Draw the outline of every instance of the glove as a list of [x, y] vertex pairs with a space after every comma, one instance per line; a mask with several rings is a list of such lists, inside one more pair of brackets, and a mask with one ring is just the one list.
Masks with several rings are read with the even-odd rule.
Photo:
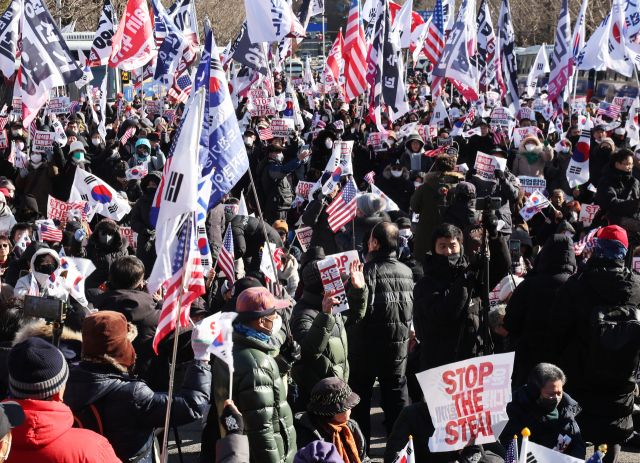
[[230, 434], [235, 434], [242, 435], [244, 432], [244, 425], [242, 416], [237, 409], [234, 404], [227, 404], [224, 408], [220, 417], [220, 422], [222, 426], [225, 430], [227, 435]]
[[22, 168], [20, 171], [20, 176], [21, 178], [25, 178], [28, 174], [28, 169], [26, 168]]
[[120, 141], [116, 141], [107, 147], [109, 148], [107, 149], [114, 150], [120, 147], [121, 146], [121, 142]]
[[297, 361], [301, 360], [301, 346], [297, 342], [293, 340], [291, 336], [287, 336], [284, 342], [280, 348], [280, 355], [287, 363], [292, 364]]
[[496, 216], [492, 213], [488, 213], [483, 216], [482, 220], [485, 227], [490, 237], [493, 238], [497, 236], [498, 220]]
[[74, 235], [74, 239], [79, 242], [82, 242], [85, 238], [87, 234], [86, 230], [82, 229], [77, 229]]
[[459, 463], [469, 463], [483, 461], [484, 453], [482, 446], [478, 445], [468, 445], [461, 450], [460, 455], [458, 459]]
[[504, 171], [499, 169], [495, 169], [494, 172], [494, 174], [497, 179], [504, 180], [505, 178]]
[[466, 181], [470, 181], [472, 178], [477, 172], [478, 171], [474, 168], [470, 168], [465, 175], [465, 179]]
[[204, 361], [210, 361], [210, 353], [207, 352], [208, 346], [212, 344], [214, 340], [212, 331], [208, 324], [203, 324], [201, 320], [195, 326], [192, 332], [191, 343], [194, 354], [194, 359]]

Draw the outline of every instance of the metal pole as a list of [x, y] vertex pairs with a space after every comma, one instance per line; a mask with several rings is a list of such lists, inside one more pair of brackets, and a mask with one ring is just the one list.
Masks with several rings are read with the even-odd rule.
[[[178, 344], [179, 326], [179, 321], [181, 310], [182, 300], [184, 292], [184, 286], [185, 280], [184, 275], [186, 268], [187, 257], [190, 252], [185, 252], [184, 254], [179, 297], [175, 320], [174, 342], [170, 375], [166, 416], [164, 430], [164, 435], [161, 461], [164, 463], [168, 463], [168, 442], [169, 426], [171, 414], [171, 410], [176, 360]], [[187, 232], [186, 242], [190, 244], [191, 222], [191, 213], [189, 213], [186, 220]]]
[[323, 106], [322, 110], [324, 110], [325, 103], [326, 97], [326, 71], [325, 73], [326, 66], [327, 56], [326, 58], [325, 37], [326, 33], [325, 28], [325, 17], [323, 12], [322, 17], [322, 47], [323, 67], [322, 71], [323, 73], [323, 100], [322, 104]]
[[405, 68], [405, 72], [404, 81], [405, 85], [407, 84], [408, 74], [409, 56], [409, 49], [406, 49]]
[[[483, 226], [483, 237], [481, 251], [482, 249], [483, 265], [483, 277], [482, 284], [483, 288], [482, 295], [482, 306], [483, 320], [482, 324], [483, 334], [483, 354], [486, 356], [491, 354], [490, 347], [490, 340], [488, 320], [489, 316], [489, 294], [491, 289], [489, 287], [489, 264], [488, 239], [486, 228]], [[485, 212], [482, 214], [489, 214], [492, 212]], [[483, 224], [487, 222], [483, 220]]]
[[61, 0], [56, 0], [56, 4], [57, 20], [58, 28], [61, 29]]

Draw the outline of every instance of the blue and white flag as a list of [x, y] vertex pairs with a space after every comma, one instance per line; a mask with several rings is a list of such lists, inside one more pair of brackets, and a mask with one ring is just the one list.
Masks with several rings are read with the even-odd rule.
[[181, 30], [176, 26], [167, 13], [162, 4], [159, 0], [152, 0], [155, 20], [155, 26], [158, 27], [161, 22], [166, 30], [166, 37], [159, 49], [157, 59], [154, 77], [154, 84], [170, 87], [174, 84], [174, 75], [178, 69], [178, 65], [184, 53], [189, 47], [189, 43], [185, 38]]

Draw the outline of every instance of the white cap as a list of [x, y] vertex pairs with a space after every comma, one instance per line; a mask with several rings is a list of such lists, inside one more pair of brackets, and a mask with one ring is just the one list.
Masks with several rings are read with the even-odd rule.
[[78, 141], [74, 141], [76, 142], [72, 142], [70, 146], [69, 153], [73, 153], [79, 150], [85, 153], [86, 153], [86, 151], [82, 142]]
[[156, 128], [162, 121], [162, 118], [161, 117], [157, 117], [154, 121], [154, 124]]

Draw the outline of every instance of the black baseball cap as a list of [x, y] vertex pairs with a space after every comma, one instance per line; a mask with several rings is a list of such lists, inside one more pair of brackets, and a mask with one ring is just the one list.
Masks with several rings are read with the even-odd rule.
[[0, 403], [0, 438], [4, 437], [8, 433], [10, 429], [17, 427], [23, 424], [25, 420], [25, 415], [21, 405], [13, 401], [8, 401]]

